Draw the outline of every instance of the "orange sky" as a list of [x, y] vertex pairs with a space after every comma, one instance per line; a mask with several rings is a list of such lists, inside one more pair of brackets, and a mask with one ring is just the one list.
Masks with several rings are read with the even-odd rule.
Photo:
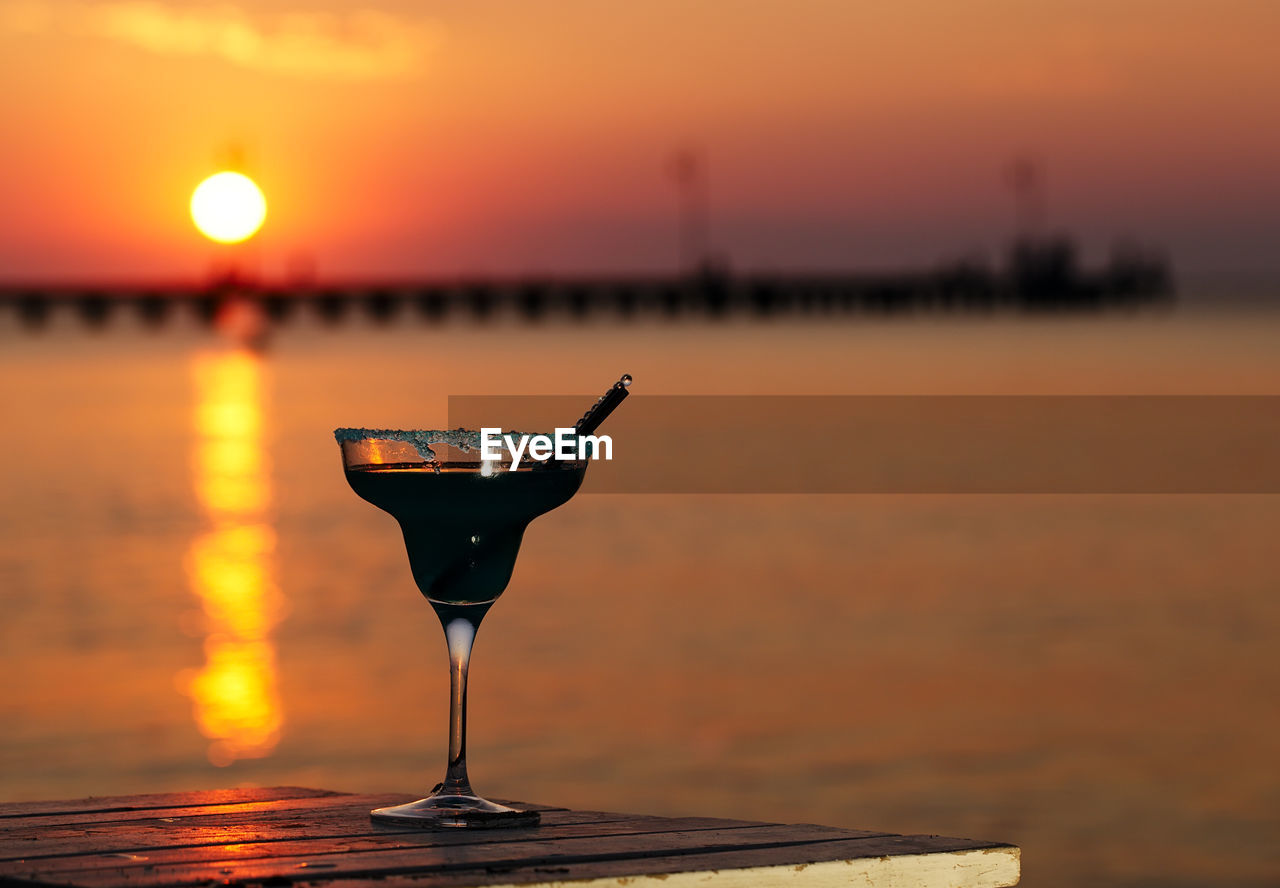
[[591, 2], [260, 2], [244, 5], [143, 0], [0, 0], [0, 278], [199, 278], [218, 255], [191, 227], [186, 208], [191, 189], [237, 146], [271, 203], [267, 224], [246, 255], [265, 277], [279, 277], [300, 257], [310, 257], [322, 277], [381, 277], [440, 273], [670, 269], [676, 261], [675, 189], [663, 166], [680, 145], [696, 145], [709, 159], [714, 247], [740, 268], [891, 266], [996, 251], [1013, 227], [1013, 203], [1000, 171], [1015, 154], [1037, 156], [1046, 170], [1049, 223], [1076, 232], [1091, 255], [1125, 235], [1167, 248], [1183, 270], [1248, 270], [1280, 276], [1280, 74], [1280, 2], [904, 0], [890, 4], [836, 0]]

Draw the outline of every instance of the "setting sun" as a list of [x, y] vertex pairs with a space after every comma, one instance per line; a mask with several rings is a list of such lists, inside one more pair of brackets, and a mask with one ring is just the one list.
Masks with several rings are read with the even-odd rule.
[[237, 243], [245, 240], [257, 233], [265, 218], [267, 210], [264, 194], [250, 178], [238, 173], [225, 171], [206, 178], [195, 190], [190, 201], [190, 210], [195, 225], [200, 232], [212, 240], [222, 243]]

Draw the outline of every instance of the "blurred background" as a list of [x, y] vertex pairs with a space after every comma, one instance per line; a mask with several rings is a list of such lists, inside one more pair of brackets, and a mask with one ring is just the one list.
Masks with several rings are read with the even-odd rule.
[[[584, 407], [623, 371], [647, 394], [1280, 394], [1280, 131], [1277, 6], [1262, 2], [682, 3], [399, 3], [0, 0], [0, 397], [9, 425], [0, 442], [0, 799], [15, 800], [286, 783], [345, 790], [425, 792], [440, 778], [446, 748], [447, 663], [438, 623], [413, 586], [396, 523], [347, 489], [331, 433], [336, 426], [431, 427], [446, 423], [449, 394], [581, 394]], [[1024, 885], [1268, 885], [1280, 874], [1279, 570], [1276, 495], [582, 495], [530, 526], [511, 587], [483, 625], [473, 662], [470, 761], [477, 790], [498, 797], [597, 809], [790, 821], [989, 838], [1023, 846]], [[222, 170], [247, 175], [259, 190], [192, 206], [196, 186]]]

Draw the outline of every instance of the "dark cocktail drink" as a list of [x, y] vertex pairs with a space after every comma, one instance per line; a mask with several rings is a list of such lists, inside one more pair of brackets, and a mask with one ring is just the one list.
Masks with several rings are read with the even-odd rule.
[[472, 463], [433, 465], [415, 464], [358, 466], [346, 468], [347, 481], [359, 496], [394, 516], [402, 529], [414, 578], [421, 592], [434, 604], [464, 605], [490, 603], [499, 596], [509, 583], [525, 528], [534, 518], [567, 502], [579, 488], [585, 471], [583, 463], [561, 463], [509, 471]]

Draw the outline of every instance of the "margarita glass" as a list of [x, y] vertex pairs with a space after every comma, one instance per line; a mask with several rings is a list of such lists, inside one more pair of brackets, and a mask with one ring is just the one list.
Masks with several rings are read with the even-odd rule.
[[340, 445], [347, 482], [359, 496], [395, 517], [401, 526], [414, 579], [441, 621], [447, 641], [451, 678], [449, 749], [445, 778], [428, 797], [412, 803], [371, 811], [375, 821], [431, 827], [499, 827], [536, 825], [538, 812], [517, 810], [482, 798], [473, 793], [466, 767], [466, 710], [468, 665], [478, 624], [509, 583], [525, 527], [535, 518], [567, 502], [583, 483], [585, 461], [521, 461], [513, 472], [509, 461], [488, 461], [480, 459], [480, 433], [461, 429], [448, 431], [407, 431], [340, 429], [334, 433]]

